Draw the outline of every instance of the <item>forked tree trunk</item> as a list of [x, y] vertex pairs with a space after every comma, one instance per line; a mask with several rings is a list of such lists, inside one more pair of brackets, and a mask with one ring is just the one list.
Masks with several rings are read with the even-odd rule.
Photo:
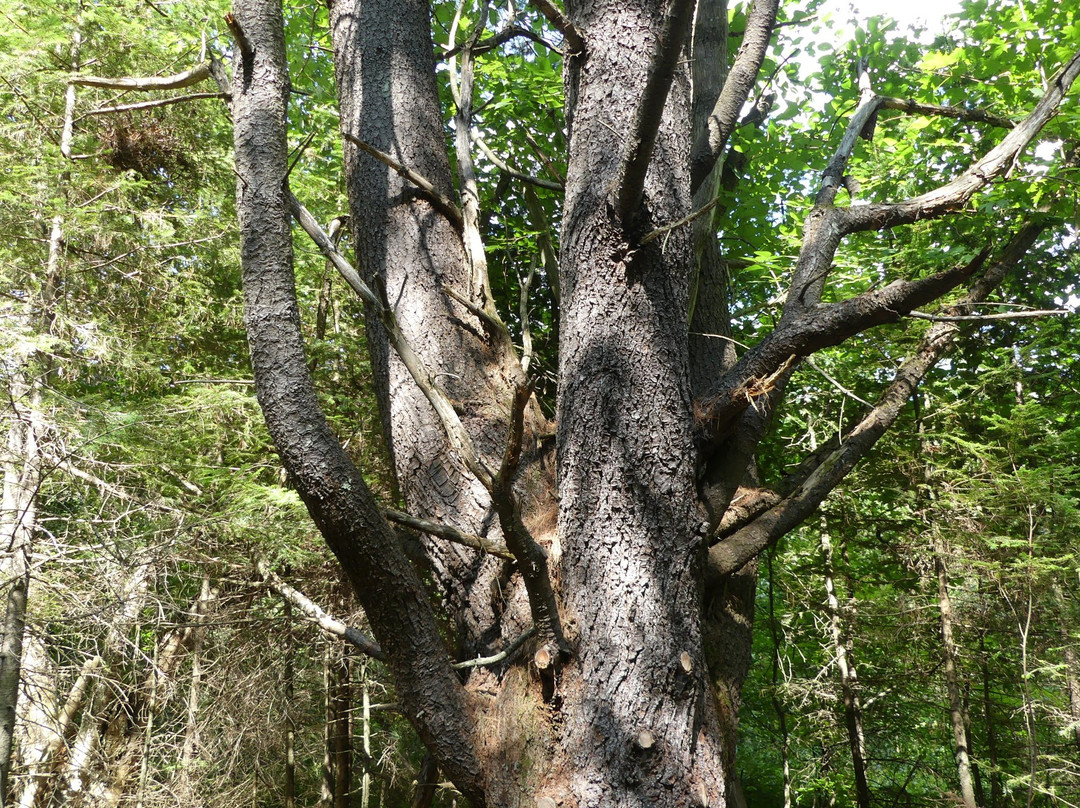
[[[505, 328], [493, 316], [476, 226], [475, 198], [457, 210], [436, 81], [429, 5], [421, 0], [332, 0], [331, 21], [350, 207], [361, 277], [337, 264], [372, 309], [368, 334], [384, 428], [400, 493], [410, 511], [472, 534], [507, 542], [515, 564], [437, 539], [423, 539], [429, 575], [417, 575], [362, 478], [323, 418], [304, 354], [292, 267], [290, 210], [325, 246], [326, 242], [288, 193], [285, 125], [289, 90], [280, 4], [274, 0], [243, 0], [231, 22], [239, 56], [233, 94], [245, 315], [256, 388], [272, 438], [309, 511], [349, 577], [390, 667], [401, 708], [447, 777], [477, 806], [734, 806], [734, 730], [748, 655], [757, 554], [804, 518], [889, 425], [952, 337], [941, 332], [903, 367], [881, 403], [813, 479], [814, 486], [709, 547], [711, 531], [752, 469], [753, 449], [768, 421], [769, 401], [800, 352], [836, 342], [865, 320], [851, 308], [817, 305], [843, 229], [867, 229], [867, 208], [834, 208], [832, 174], [819, 195], [795, 278], [802, 290], [788, 299], [779, 335], [718, 382], [691, 373], [688, 310], [695, 259], [691, 229], [680, 224], [691, 210], [691, 93], [685, 35], [693, 5], [685, 0], [577, 0], [567, 5], [565, 74], [569, 144], [559, 272], [560, 342], [557, 418], [558, 496], [548, 463], [550, 426], [522, 391], [524, 377]], [[736, 82], [728, 81], [693, 166], [703, 182], [755, 79], [777, 12], [773, 0], [756, 0], [750, 11]], [[525, 654], [458, 673], [451, 661], [501, 650], [533, 623], [540, 638]], [[464, 194], [471, 195], [467, 92], [455, 119]], [[433, 581], [454, 624], [454, 648], [445, 648], [423, 580]], [[964, 277], [958, 269], [925, 283], [893, 285], [911, 299]], [[729, 359], [719, 351], [692, 366], [721, 373]], [[697, 390], [714, 390], [712, 401], [694, 403]], [[705, 586], [706, 550], [710, 557], [709, 598]], [[844, 321], [817, 322], [821, 310]]]

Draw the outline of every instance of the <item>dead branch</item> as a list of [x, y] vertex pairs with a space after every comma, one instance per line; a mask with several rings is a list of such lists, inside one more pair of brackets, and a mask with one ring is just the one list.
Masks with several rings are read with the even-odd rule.
[[398, 163], [388, 154], [346, 132], [343, 137], [358, 148], [386, 165], [416, 187], [423, 195], [429, 201], [460, 231], [464, 229], [464, 222], [461, 210], [447, 197], [440, 193], [430, 181], [408, 168]]
[[344, 639], [363, 653], [377, 660], [385, 660], [385, 655], [377, 643], [362, 632], [348, 625], [329, 614], [303, 594], [283, 581], [270, 568], [265, 560], [260, 559], [256, 564], [256, 569], [268, 589], [291, 603], [327, 634]]
[[94, 87], [119, 90], [146, 91], [181, 89], [198, 83], [210, 77], [210, 62], [204, 62], [186, 71], [171, 76], [151, 77], [120, 77], [74, 76], [68, 80], [70, 85]]

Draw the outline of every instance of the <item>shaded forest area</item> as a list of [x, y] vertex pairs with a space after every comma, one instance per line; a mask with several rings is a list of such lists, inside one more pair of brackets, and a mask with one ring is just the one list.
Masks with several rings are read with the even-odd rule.
[[[404, 713], [391, 661], [312, 519], [263, 422], [245, 336], [232, 119], [244, 32], [220, 2], [0, 0], [0, 339], [5, 443], [0, 568], [6, 610], [0, 661], [0, 779], [4, 806], [463, 806], [462, 787]], [[858, 227], [834, 252], [823, 305], [953, 275], [941, 289], [838, 339], [789, 349], [740, 396], [768, 401], [747, 477], [719, 511], [711, 547], [818, 480], [886, 406], [890, 385], [929, 344], [949, 342], [894, 410], [890, 427], [811, 512], [708, 582], [710, 601], [752, 636], [752, 663], [741, 687], [716, 699], [735, 715], [725, 742], [725, 803], [730, 806], [1080, 806], [1080, 338], [1078, 334], [1080, 105], [1065, 85], [1064, 98], [1019, 151], [958, 205], [897, 228]], [[846, 140], [850, 161], [833, 190], [855, 214], [938, 189], [1018, 129], [1078, 57], [1080, 14], [1067, 4], [974, 0], [935, 37], [874, 18], [851, 25], [807, 3], [782, 5], [703, 197], [694, 195], [694, 220], [653, 228], [649, 244], [718, 255], [724, 270], [689, 293], [690, 337], [722, 342], [734, 362], [778, 333], [823, 173]], [[529, 377], [530, 419], [553, 421], [560, 387], [560, 223], [575, 180], [564, 114], [563, 70], [579, 33], [546, 1], [505, 7], [465, 0], [431, 7], [445, 147], [460, 169], [449, 209], [480, 235], [488, 298], [460, 305], [502, 328]], [[512, 538], [419, 517], [402, 483], [380, 410], [380, 348], [370, 352], [364, 299], [299, 227], [294, 228], [296, 290], [309, 370], [323, 413], [419, 572], [457, 675], [483, 692], [488, 676], [532, 675], [538, 693], [551, 685], [527, 620], [505, 624], [483, 645], [465, 631], [431, 543], [448, 541], [523, 567]], [[328, 8], [302, 2], [287, 7], [289, 188], [362, 271], [364, 245], [349, 212], [345, 162], [365, 145], [342, 137]], [[756, 10], [722, 2], [721, 73], [741, 58]], [[523, 519], [536, 537], [554, 534], [555, 495]], [[718, 393], [691, 402], [701, 424], [727, 418]], [[871, 86], [882, 102], [864, 128], [849, 123]], [[512, 611], [512, 573], [480, 579]], [[523, 754], [514, 770], [549, 771]], [[399, 292], [372, 283], [381, 306]], [[715, 332], [701, 311], [723, 311]], [[555, 808], [551, 796], [520, 803]]]

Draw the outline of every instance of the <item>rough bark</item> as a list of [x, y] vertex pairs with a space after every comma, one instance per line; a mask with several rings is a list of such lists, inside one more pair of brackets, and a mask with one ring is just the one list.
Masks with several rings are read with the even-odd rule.
[[[438, 99], [428, 5], [420, 0], [405, 2], [339, 0], [332, 5], [331, 20], [342, 130], [346, 135], [346, 172], [352, 221], [364, 223], [354, 233], [360, 273], [371, 287], [384, 289], [403, 336], [463, 413], [462, 420], [483, 462], [497, 469], [506, 440], [508, 416], [516, 385], [525, 379], [503, 333], [468, 309], [462, 300], [482, 310], [491, 303], [475, 231], [476, 207], [468, 165], [465, 170], [470, 247], [467, 253], [459, 230], [399, 174], [355, 147], [355, 138], [389, 154], [397, 163], [424, 177], [442, 197], [454, 194]], [[499, 524], [493, 519], [490, 494], [455, 453], [442, 423], [391, 348], [381, 323], [369, 321], [368, 335], [384, 432], [390, 449], [397, 485], [409, 512], [485, 538], [501, 540]], [[518, 633], [528, 624], [528, 613], [500, 622], [501, 601], [490, 594], [505, 587], [499, 580], [508, 577], [505, 564], [469, 549], [424, 539], [430, 565], [457, 624], [461, 659], [491, 650], [493, 644]], [[526, 452], [521, 477], [537, 476], [533, 461], [539, 412], [530, 406], [526, 423]]]
[[[577, 632], [577, 663], [564, 673], [565, 791], [552, 790], [551, 797], [572, 796], [581, 806], [647, 804], [724, 804], [724, 746], [716, 703], [707, 683], [701, 625], [701, 516], [695, 505], [686, 317], [692, 253], [689, 233], [675, 232], [662, 251], [655, 242], [637, 249], [607, 193], [621, 181], [621, 133], [631, 132], [657, 41], [664, 27], [665, 4], [654, 1], [631, 7], [604, 1], [571, 3], [570, 20], [585, 39], [587, 58], [568, 64], [572, 126], [560, 264], [561, 324], [558, 442], [560, 494], [559, 531], [563, 546], [560, 578], [566, 611]], [[644, 229], [685, 217], [690, 205], [688, 161], [690, 98], [685, 66], [675, 76], [659, 126], [641, 207], [633, 218]]]
[[839, 600], [836, 594], [833, 567], [833, 551], [830, 537], [827, 531], [821, 530], [821, 546], [824, 563], [824, 579], [830, 623], [831, 638], [840, 680], [843, 708], [856, 791], [856, 802], [859, 808], [869, 808], [871, 800], [866, 771], [866, 752], [861, 701], [859, 695], [856, 668], [849, 656], [849, 650], [845, 639]]
[[[480, 768], [473, 742], [473, 725], [465, 705], [465, 694], [454, 674], [424, 589], [360, 474], [337, 441], [320, 410], [304, 355], [292, 267], [292, 245], [285, 184], [287, 168], [285, 112], [289, 83], [286, 68], [281, 4], [264, 0], [251, 0], [237, 6], [234, 23], [254, 49], [243, 55], [233, 83], [235, 136], [245, 315], [257, 393], [271, 436], [311, 515], [340, 562], [366, 612], [378, 642], [386, 652], [400, 701], [422, 740], [438, 754], [448, 773], [469, 797], [483, 805]], [[345, 13], [337, 4], [334, 9], [335, 31], [343, 24], [361, 30], [360, 9]], [[369, 221], [354, 210], [354, 221]], [[436, 215], [420, 201], [428, 216]]]
[[[502, 325], [491, 313], [469, 165], [469, 101], [463, 95], [457, 123], [464, 201], [457, 206], [438, 99], [428, 5], [420, 0], [334, 0], [330, 8], [351, 217], [360, 272], [334, 261], [369, 306], [368, 334], [380, 407], [398, 489], [416, 525], [444, 525], [444, 535], [475, 537], [510, 549], [513, 562], [428, 534], [423, 539], [429, 579], [453, 621], [457, 659], [480, 657], [462, 687], [438, 634], [430, 599], [386, 520], [320, 414], [302, 350], [287, 215], [307, 220], [286, 189], [285, 108], [288, 89], [279, 8], [272, 0], [245, 0], [231, 26], [241, 47], [234, 99], [246, 318], [257, 390], [272, 437], [299, 492], [357, 592], [394, 677], [399, 699], [437, 766], [477, 805], [735, 805], [734, 726], [748, 658], [756, 556], [810, 512], [892, 423], [922, 375], [939, 359], [958, 327], [937, 323], [917, 357], [904, 367], [882, 403], [843, 445], [815, 460], [800, 483], [764, 501], [713, 548], [709, 596], [705, 590], [705, 547], [739, 486], [753, 484], [753, 450], [767, 422], [768, 407], [747, 407], [751, 400], [779, 395], [796, 355], [813, 352], [935, 297], [970, 276], [977, 264], [820, 307], [821, 292], [841, 237], [865, 225], [833, 206], [835, 174], [845, 166], [855, 134], [828, 167], [779, 333], [739, 363], [710, 347], [694, 355], [720, 377], [691, 370], [688, 317], [695, 250], [689, 228], [679, 226], [646, 243], [644, 235], [685, 220], [691, 210], [691, 87], [679, 40], [685, 3], [576, 0], [560, 26], [575, 50], [564, 62], [570, 144], [559, 268], [560, 320], [557, 535], [550, 521], [556, 500], [541, 435], [550, 428], [522, 392], [525, 378]], [[559, 621], [567, 627], [567, 646], [530, 664], [501, 651]], [[775, 17], [775, 3], [757, 2], [747, 51], [761, 52]], [[733, 98], [746, 100], [756, 67], [722, 90], [721, 136]], [[849, 131], [882, 104], [869, 92]], [[727, 485], [705, 508], [699, 488]], [[695, 409], [699, 389], [716, 399]], [[709, 136], [710, 171], [720, 150]]]

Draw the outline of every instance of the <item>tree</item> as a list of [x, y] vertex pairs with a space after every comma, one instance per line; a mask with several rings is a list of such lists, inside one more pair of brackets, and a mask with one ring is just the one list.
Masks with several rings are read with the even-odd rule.
[[[252, 601], [265, 585], [328, 632], [389, 665], [399, 706], [431, 753], [417, 776], [417, 802], [428, 800], [438, 767], [476, 804], [740, 804], [733, 750], [751, 649], [758, 558], [791, 532], [795, 564], [779, 553], [769, 589], [805, 574], [797, 556], [819, 504], [843, 558], [826, 657], [854, 644], [861, 674], [840, 689], [863, 707], [866, 760], [859, 797], [881, 797], [881, 695], [861, 698], [900, 641], [866, 629], [892, 605], [855, 591], [852, 568], [898, 579], [908, 556], [876, 557], [857, 526], [927, 477], [890, 472], [916, 400], [978, 398], [983, 416], [946, 435], [959, 448], [985, 438], [1015, 455], [986, 463], [996, 482], [939, 506], [906, 504], [949, 531], [948, 587], [957, 616], [956, 673], [1006, 687], [1010, 701], [988, 686], [971, 750], [990, 737], [991, 790], [1022, 789], [1033, 802], [1058, 764], [1039, 712], [1074, 716], [1070, 637], [1041, 624], [1037, 604], [1075, 612], [1068, 591], [1051, 599], [1069, 552], [1042, 559], [1043, 530], [1069, 536], [1068, 497], [1042, 497], [1072, 450], [1016, 450], [1008, 398], [976, 384], [982, 352], [1029, 369], [1067, 342], [1062, 327], [1026, 356], [1015, 340], [1022, 319], [982, 316], [989, 300], [1049, 307], [1076, 281], [1068, 247], [1076, 110], [1062, 101], [1078, 69], [1075, 25], [1060, 7], [981, 6], [929, 50], [873, 22], [838, 54], [803, 11], [784, 18], [772, 2], [729, 11], [723, 3], [576, 4], [496, 11], [487, 4], [336, 2], [328, 14], [252, 0], [235, 9], [232, 86], [199, 44], [199, 24], [179, 26], [156, 4], [82, 6], [8, 34], [7, 60], [32, 51], [4, 94], [4, 246], [6, 381], [12, 395], [3, 533], [25, 516], [3, 580], [31, 629], [20, 653], [21, 618], [8, 621], [0, 702], [13, 716], [19, 678], [32, 696], [14, 777], [24, 803], [78, 799], [77, 787], [112, 801], [184, 793], [245, 805], [280, 740], [286, 792], [298, 799], [323, 753], [309, 726], [326, 724], [316, 697], [304, 702], [322, 656], [271, 638], [280, 607]], [[379, 644], [323, 611], [282, 578], [329, 602], [292, 499], [262, 450], [236, 327], [230, 255], [215, 253], [227, 167], [212, 156], [222, 99], [234, 114], [247, 324], [258, 396], [287, 474], [352, 583]], [[367, 306], [371, 365], [396, 492], [381, 491], [369, 444], [359, 446], [364, 361], [322, 256]], [[785, 698], [773, 673], [795, 798], [804, 793], [808, 726], [822, 790], [851, 775], [829, 742], [828, 719], [807, 723]], [[333, 141], [342, 142], [357, 272], [303, 204], [341, 225]], [[988, 585], [982, 547], [956, 539], [963, 523], [1005, 535]], [[887, 786], [899, 800], [916, 772], [924, 793], [935, 793], [919, 746]], [[939, 690], [941, 646], [897, 654]], [[340, 133], [328, 132], [329, 51], [313, 43], [324, 23], [333, 46]], [[976, 471], [958, 448], [934, 459], [948, 485]], [[908, 705], [891, 719], [913, 746], [929, 711]], [[225, 793], [206, 764], [231, 774], [242, 751], [254, 776]], [[243, 701], [228, 740], [198, 728]], [[111, 94], [168, 87], [183, 94], [132, 103]], [[820, 58], [811, 76], [789, 58], [799, 39]], [[290, 217], [319, 245], [314, 260], [295, 249]], [[251, 582], [247, 548], [282, 569]], [[834, 401], [878, 398], [853, 420]], [[20, 249], [31, 220], [49, 253]], [[334, 715], [348, 715], [349, 677], [339, 679]], [[75, 129], [58, 155], [49, 140], [66, 118]], [[1043, 656], [1064, 667], [1042, 692]], [[352, 742], [352, 764], [370, 768], [367, 746]], [[926, 467], [931, 438], [903, 462]], [[775, 638], [769, 649], [788, 677], [791, 663]], [[1001, 501], [1020, 503], [1016, 514], [979, 510]], [[213, 73], [222, 92], [189, 92]], [[781, 602], [773, 638], [791, 631]], [[33, 141], [36, 159], [20, 159], [18, 139]], [[274, 693], [302, 702], [277, 713]], [[113, 559], [96, 547], [104, 534], [118, 549]], [[148, 48], [128, 48], [145, 24]], [[1030, 408], [1051, 407], [1047, 385]]]
[[[860, 64], [860, 102], [821, 177], [778, 322], [734, 362], [721, 340], [689, 342], [692, 283], [718, 284], [724, 268], [696, 262], [690, 231], [692, 196], [712, 175], [756, 81], [777, 19], [777, 3], [760, 0], [747, 11], [741, 44], [710, 113], [695, 133], [693, 84], [711, 23], [728, 15], [722, 3], [694, 4], [575, 2], [564, 17], [546, 3], [537, 4], [563, 35], [568, 151], [558, 267], [559, 312], [558, 397], [553, 424], [539, 405], [494, 301], [482, 242], [471, 152], [472, 81], [488, 5], [458, 51], [455, 130], [459, 204], [444, 139], [428, 3], [337, 0], [330, 10], [352, 229], [360, 271], [353, 272], [287, 189], [289, 83], [281, 7], [272, 0], [244, 0], [230, 22], [238, 47], [232, 87], [246, 322], [259, 401], [285, 468], [364, 606], [409, 719], [439, 766], [475, 805], [736, 805], [732, 763], [739, 694], [749, 652], [745, 620], [754, 599], [735, 585], [760, 554], [806, 518], [891, 426], [923, 377], [945, 356], [962, 324], [1053, 224], [1051, 209], [1017, 222], [1012, 236], [971, 251], [956, 265], [904, 280], [884, 272], [885, 285], [844, 297], [830, 281], [842, 241], [955, 214], [1008, 172], [1059, 108], [1080, 67], [1080, 54], [1066, 55], [1029, 112], [995, 143], [987, 134], [966, 166], [904, 200], [837, 205], [860, 134], [870, 140], [888, 108], [993, 125], [993, 116], [971, 107], [883, 96]], [[426, 582], [321, 413], [305, 357], [293, 281], [291, 217], [297, 218], [365, 300], [383, 426], [402, 500], [410, 513], [444, 525], [423, 540]], [[804, 358], [942, 298], [966, 282], [972, 287], [932, 324], [864, 417], [775, 486], [755, 488], [755, 454], [790, 378]], [[532, 654], [458, 678], [451, 661], [503, 647], [532, 625]], [[514, 562], [443, 541], [450, 529], [504, 543]], [[430, 587], [453, 621], [453, 650], [446, 648]]]

